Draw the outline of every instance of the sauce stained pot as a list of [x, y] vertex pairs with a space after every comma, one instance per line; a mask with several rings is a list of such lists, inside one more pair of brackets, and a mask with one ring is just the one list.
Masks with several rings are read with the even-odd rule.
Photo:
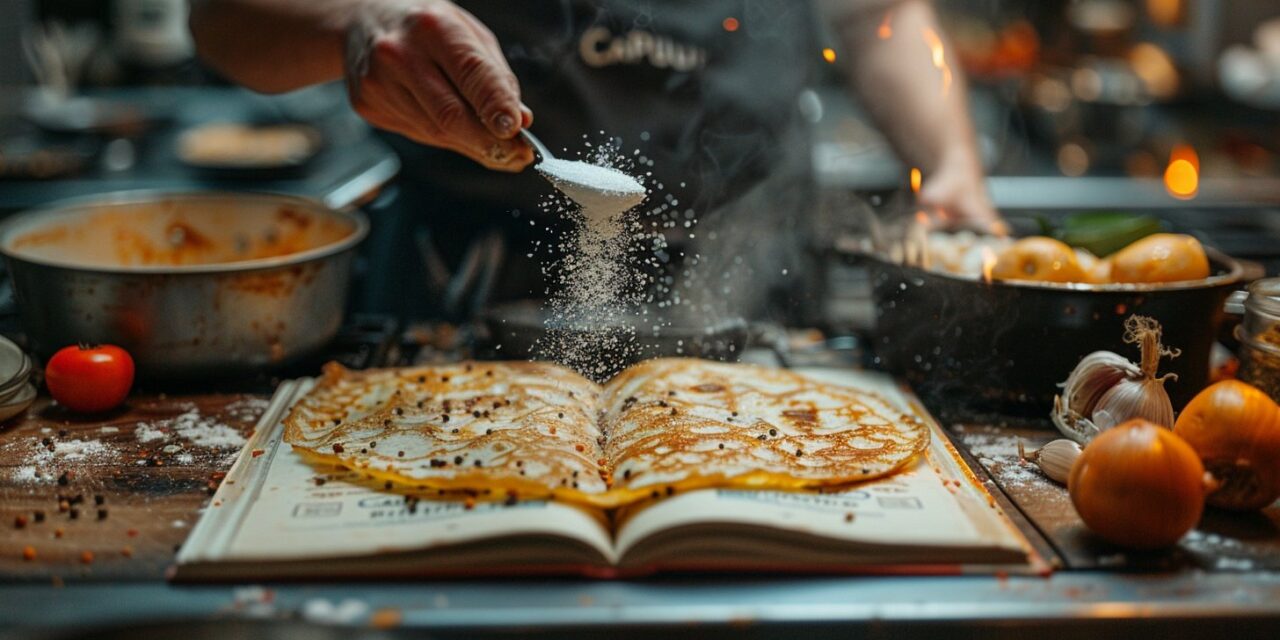
[[43, 358], [65, 345], [88, 342], [118, 344], [131, 352], [142, 375], [189, 377], [218, 375], [291, 361], [323, 347], [340, 330], [355, 248], [368, 232], [368, 223], [361, 213], [337, 211], [309, 199], [266, 194], [129, 192], [56, 204], [14, 216], [0, 225], [0, 252], [5, 256], [30, 347]]
[[1165, 384], [1175, 408], [1180, 410], [1208, 381], [1211, 351], [1225, 313], [1223, 307], [1227, 296], [1239, 287], [1244, 274], [1241, 264], [1219, 252], [1209, 251], [1213, 275], [1201, 281], [1165, 284], [1079, 284], [988, 282], [895, 263], [876, 256], [862, 256], [868, 268], [877, 309], [873, 351], [880, 367], [906, 378], [930, 407], [946, 420], [989, 419], [994, 416], [1047, 418], [1059, 386], [1083, 356], [1097, 350], [1109, 350], [1136, 361], [1139, 350], [1123, 341], [1125, 319], [1134, 313], [1154, 317], [1164, 328], [1163, 344], [1182, 350], [1178, 358], [1161, 360], [1160, 372], [1178, 375]]

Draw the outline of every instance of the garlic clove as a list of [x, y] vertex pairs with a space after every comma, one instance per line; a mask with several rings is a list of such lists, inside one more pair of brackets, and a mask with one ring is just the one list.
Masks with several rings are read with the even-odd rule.
[[1095, 407], [1100, 399], [1120, 381], [1142, 376], [1142, 372], [1135, 364], [1112, 352], [1106, 351], [1096, 351], [1083, 357], [1062, 385], [1063, 393], [1055, 398], [1055, 405], [1051, 417], [1056, 427], [1067, 437], [1082, 444], [1086, 443], [1100, 431], [1094, 418]]
[[1171, 402], [1161, 379], [1151, 378], [1134, 380], [1128, 379], [1119, 382], [1106, 392], [1098, 402], [1091, 417], [1098, 428], [1105, 430], [1134, 418], [1141, 418], [1158, 425], [1172, 429], [1174, 422], [1174, 415]]
[[1090, 416], [1098, 400], [1115, 384], [1123, 379], [1140, 377], [1142, 372], [1139, 367], [1118, 354], [1107, 351], [1097, 351], [1084, 356], [1062, 385], [1064, 402], [1067, 408], [1085, 416]]
[[1036, 451], [1026, 455], [1027, 459], [1034, 461], [1044, 474], [1051, 479], [1061, 484], [1065, 485], [1075, 462], [1083, 450], [1077, 442], [1065, 439], [1057, 439], [1046, 444]]
[[1099, 427], [1088, 418], [1066, 407], [1060, 396], [1055, 396], [1055, 406], [1051, 416], [1051, 420], [1061, 433], [1068, 438], [1083, 445], [1087, 443], [1100, 432]]
[[1099, 431], [1110, 429], [1124, 421], [1116, 419], [1109, 408], [1097, 408], [1093, 414], [1093, 423]]

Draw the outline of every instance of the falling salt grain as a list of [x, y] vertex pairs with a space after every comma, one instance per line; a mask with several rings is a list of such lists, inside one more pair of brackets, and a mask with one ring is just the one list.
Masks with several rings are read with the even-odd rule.
[[572, 206], [552, 199], [542, 206], [549, 213], [561, 212], [579, 223], [564, 246], [565, 256], [548, 270], [561, 286], [549, 299], [548, 333], [535, 346], [535, 351], [544, 357], [558, 361], [598, 380], [612, 375], [613, 367], [636, 349], [635, 330], [627, 309], [638, 300], [639, 273], [626, 256], [634, 238], [624, 217], [646, 198], [646, 191], [639, 181], [612, 166], [604, 146], [597, 151], [595, 163], [548, 159], [536, 167], [572, 201]]

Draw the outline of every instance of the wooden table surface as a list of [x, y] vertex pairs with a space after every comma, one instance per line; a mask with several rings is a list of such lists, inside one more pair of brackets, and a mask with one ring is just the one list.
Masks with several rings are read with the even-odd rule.
[[989, 476], [1051, 545], [1066, 568], [1150, 571], [1193, 569], [1212, 571], [1243, 571], [1280, 570], [1280, 502], [1260, 512], [1237, 513], [1207, 508], [1198, 526], [1173, 549], [1143, 553], [1129, 552], [1107, 544], [1087, 530], [1075, 511], [1065, 488], [1047, 478], [1031, 463], [1019, 460], [1016, 443], [1021, 439], [1027, 452], [1061, 436], [1056, 431], [1006, 426], [958, 425], [951, 428], [953, 438]]
[[[92, 419], [72, 415], [42, 398], [24, 414], [0, 426], [0, 528], [0, 580], [62, 584], [77, 581], [126, 580], [159, 581], [214, 491], [268, 403], [264, 394], [222, 393], [166, 396], [153, 394], [132, 397], [124, 409]], [[1034, 537], [1042, 537], [1063, 569], [1168, 570], [1192, 568], [1213, 571], [1280, 570], [1280, 507], [1274, 505], [1264, 512], [1237, 514], [1208, 509], [1200, 525], [1172, 551], [1138, 554], [1115, 549], [1090, 534], [1076, 516], [1065, 490], [1016, 457], [1016, 443], [1021, 438], [1030, 451], [1056, 436], [1043, 429], [959, 425], [950, 430], [973, 464], [991, 476], [993, 488], [1016, 507], [1010, 515]]]
[[173, 395], [133, 396], [125, 408], [93, 419], [75, 416], [42, 397], [26, 413], [0, 426], [0, 528], [0, 579], [65, 583], [88, 580], [161, 580], [176, 550], [184, 540], [267, 404], [267, 396], [248, 394]]

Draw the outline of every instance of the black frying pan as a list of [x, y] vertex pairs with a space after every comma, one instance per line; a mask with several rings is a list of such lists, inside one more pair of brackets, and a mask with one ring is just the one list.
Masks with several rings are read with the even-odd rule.
[[1165, 383], [1175, 409], [1179, 409], [1208, 383], [1210, 352], [1225, 314], [1223, 307], [1226, 297], [1242, 284], [1242, 264], [1218, 252], [1209, 251], [1214, 275], [1200, 282], [1163, 285], [1109, 285], [985, 282], [889, 262], [876, 256], [860, 256], [868, 267], [878, 314], [873, 349], [878, 366], [906, 378], [929, 406], [948, 420], [994, 415], [1046, 417], [1058, 388], [1084, 355], [1097, 350], [1110, 350], [1137, 362], [1138, 347], [1123, 343], [1125, 319], [1134, 313], [1154, 317], [1164, 328], [1164, 344], [1182, 350], [1179, 358], [1161, 360], [1160, 373], [1177, 373], [1178, 379]]

